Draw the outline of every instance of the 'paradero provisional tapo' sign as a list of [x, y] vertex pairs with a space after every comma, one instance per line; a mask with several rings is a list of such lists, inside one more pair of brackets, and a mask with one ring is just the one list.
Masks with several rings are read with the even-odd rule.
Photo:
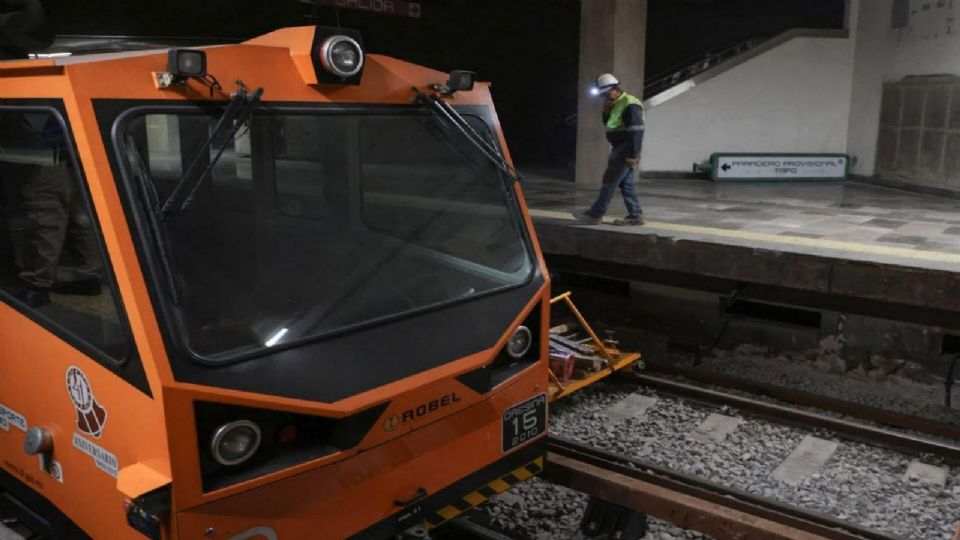
[[410, 2], [402, 0], [314, 0], [315, 5], [340, 7], [341, 8], [375, 12], [384, 14], [417, 18], [421, 18], [421, 4], [417, 2]]
[[757, 153], [716, 153], [711, 156], [712, 180], [717, 181], [758, 181], [805, 180], [839, 181], [847, 178], [850, 167], [850, 158], [847, 154]]

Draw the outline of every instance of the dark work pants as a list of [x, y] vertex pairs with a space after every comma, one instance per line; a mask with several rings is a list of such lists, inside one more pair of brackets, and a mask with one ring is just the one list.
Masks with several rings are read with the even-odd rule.
[[629, 216], [640, 216], [643, 211], [636, 191], [635, 174], [634, 169], [626, 164], [625, 159], [620, 152], [613, 151], [603, 176], [603, 183], [599, 195], [589, 210], [589, 214], [595, 217], [603, 217], [606, 213], [617, 189], [620, 188]]
[[94, 234], [92, 221], [84, 206], [81, 193], [67, 165], [53, 166], [37, 166], [22, 191], [23, 200], [22, 204], [30, 223], [27, 239], [28, 248], [21, 265], [20, 279], [34, 286], [48, 288], [55, 282], [63, 251], [69, 250], [77, 266], [71, 269], [84, 276], [96, 277], [102, 267]]

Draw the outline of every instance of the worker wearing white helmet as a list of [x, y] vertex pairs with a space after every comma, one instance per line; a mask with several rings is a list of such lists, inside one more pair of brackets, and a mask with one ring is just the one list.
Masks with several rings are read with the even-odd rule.
[[613, 222], [618, 225], [643, 225], [643, 213], [636, 190], [635, 177], [635, 169], [638, 165], [645, 127], [644, 112], [642, 101], [622, 90], [618, 79], [613, 74], [603, 74], [596, 78], [596, 86], [592, 90], [595, 95], [604, 95], [603, 119], [606, 129], [606, 136], [612, 147], [599, 195], [591, 208], [577, 216], [582, 222], [590, 224], [599, 224], [606, 213], [617, 188], [621, 191], [628, 213], [626, 218]]

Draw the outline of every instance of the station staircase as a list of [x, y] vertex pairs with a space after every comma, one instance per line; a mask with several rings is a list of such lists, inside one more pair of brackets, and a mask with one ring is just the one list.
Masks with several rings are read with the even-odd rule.
[[672, 88], [694, 79], [700, 75], [728, 61], [754, 50], [775, 37], [774, 35], [763, 35], [750, 38], [727, 48], [711, 50], [691, 58], [657, 74], [645, 78], [644, 91], [643, 95], [647, 98], [661, 94]]

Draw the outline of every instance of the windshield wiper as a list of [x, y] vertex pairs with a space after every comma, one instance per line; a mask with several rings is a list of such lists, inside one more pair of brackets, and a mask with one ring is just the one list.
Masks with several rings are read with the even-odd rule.
[[[161, 219], [184, 211], [190, 206], [199, 187], [210, 174], [226, 149], [243, 126], [247, 125], [264, 92], [264, 88], [258, 88], [251, 93], [241, 81], [237, 81], [239, 89], [232, 95], [228, 105], [210, 136], [194, 158], [168, 198], [159, 209]], [[212, 148], [218, 151], [202, 170], [203, 156]]]
[[520, 174], [505, 159], [495, 146], [473, 128], [465, 118], [444, 100], [434, 95], [424, 93], [414, 87], [415, 96], [414, 101], [424, 106], [439, 119], [452, 127], [462, 135], [501, 171], [515, 181], [521, 181]]
[[169, 253], [168, 243], [164, 232], [157, 222], [159, 204], [158, 195], [152, 178], [132, 135], [127, 134], [124, 139], [124, 151], [129, 164], [133, 167], [134, 171], [139, 177], [142, 190], [142, 196], [151, 211], [146, 214], [158, 252], [161, 265], [165, 273], [174, 303], [179, 304], [180, 300], [179, 290], [176, 284]]

